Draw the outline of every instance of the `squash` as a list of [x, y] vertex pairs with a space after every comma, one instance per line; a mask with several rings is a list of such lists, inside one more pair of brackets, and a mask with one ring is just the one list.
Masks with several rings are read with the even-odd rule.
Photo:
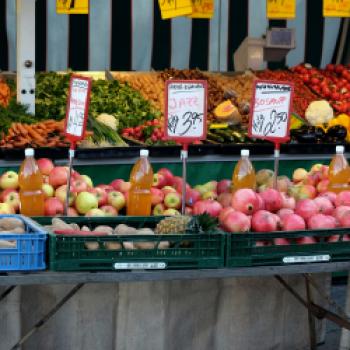
[[241, 121], [241, 116], [236, 106], [234, 106], [230, 100], [226, 100], [218, 105], [215, 109], [214, 112], [214, 116], [215, 114], [216, 118], [222, 121], [228, 121], [228, 120], [236, 122], [238, 125]]
[[294, 113], [291, 115], [290, 124], [290, 130], [293, 130], [298, 129], [302, 126], [306, 124], [304, 119]]

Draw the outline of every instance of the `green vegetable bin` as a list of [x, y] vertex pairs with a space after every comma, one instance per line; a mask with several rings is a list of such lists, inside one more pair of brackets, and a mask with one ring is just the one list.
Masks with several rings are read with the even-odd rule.
[[[59, 235], [49, 232], [49, 266], [51, 270], [58, 271], [126, 270], [139, 269], [180, 269], [213, 268], [224, 267], [225, 241], [225, 235], [220, 233], [204, 234], [145, 235], [141, 234], [134, 235], [84, 236]], [[81, 226], [85, 225], [92, 229], [100, 225], [107, 225], [113, 228], [120, 223], [137, 228], [154, 228], [162, 217], [124, 217], [120, 216], [111, 218], [101, 217], [71, 217], [61, 218], [67, 223], [75, 223]], [[51, 218], [43, 217], [34, 219], [43, 225], [51, 225]], [[133, 245], [135, 249], [129, 248]]]
[[[254, 233], [233, 233], [227, 235], [226, 254], [226, 267], [260, 266], [269, 265], [283, 265], [296, 263], [327, 262], [345, 261], [350, 259], [350, 242], [348, 236], [350, 229], [332, 229], [330, 230], [296, 231], [290, 232]], [[288, 245], [279, 245], [275, 239], [287, 239]], [[315, 240], [315, 243], [306, 243], [311, 240]], [[299, 241], [304, 239], [304, 245]]]

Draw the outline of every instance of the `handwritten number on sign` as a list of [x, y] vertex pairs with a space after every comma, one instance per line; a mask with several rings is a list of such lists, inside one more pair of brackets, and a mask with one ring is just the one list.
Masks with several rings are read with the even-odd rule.
[[253, 128], [254, 132], [261, 133], [265, 136], [271, 135], [275, 134], [277, 130], [279, 125], [282, 123], [286, 123], [288, 118], [288, 114], [286, 112], [282, 112], [278, 113], [277, 112], [276, 110], [272, 110], [269, 117], [269, 119], [270, 120], [265, 120], [265, 116], [262, 114], [258, 115], [255, 119], [253, 123]]

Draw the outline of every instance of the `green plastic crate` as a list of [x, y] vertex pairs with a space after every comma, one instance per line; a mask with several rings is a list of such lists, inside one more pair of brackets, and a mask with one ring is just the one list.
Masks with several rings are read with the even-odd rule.
[[[328, 261], [332, 262], [350, 260], [350, 241], [343, 241], [344, 236], [350, 233], [348, 229], [333, 229], [331, 230], [321, 230], [265, 233], [233, 233], [227, 235], [226, 256], [226, 267], [280, 265], [284, 265], [294, 263], [324, 262]], [[316, 237], [317, 243], [312, 244], [298, 244], [296, 240], [303, 237]], [[277, 238], [285, 238], [289, 240], [290, 245], [275, 245], [273, 241]], [[330, 237], [338, 234], [338, 241], [334, 242], [327, 242]]]
[[[58, 271], [108, 270], [139, 269], [178, 269], [215, 268], [224, 267], [225, 241], [225, 234], [213, 234], [135, 235], [113, 236], [66, 236], [49, 233], [49, 265], [51, 270]], [[111, 218], [101, 217], [85, 217], [63, 218], [66, 223], [76, 223], [80, 226], [85, 225], [91, 228], [101, 225], [115, 226], [122, 223], [138, 228], [147, 227], [154, 228], [161, 218], [157, 217], [124, 217], [120, 216]], [[127, 249], [128, 241], [134, 244], [147, 243], [151, 245], [151, 249]], [[51, 225], [51, 218], [35, 218], [41, 225]], [[111, 242], [120, 244], [120, 249], [111, 250], [106, 247]], [[85, 244], [89, 242], [94, 242], [98, 249], [94, 250], [88, 250]], [[163, 247], [169, 243], [168, 249]]]

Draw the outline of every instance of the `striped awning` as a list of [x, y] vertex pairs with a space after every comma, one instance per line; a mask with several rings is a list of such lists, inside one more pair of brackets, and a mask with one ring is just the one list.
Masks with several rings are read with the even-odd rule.
[[[297, 48], [289, 53], [285, 61], [276, 66], [292, 66], [302, 62], [308, 62], [316, 66], [323, 66], [332, 61], [337, 45], [342, 20], [338, 18], [322, 18], [322, 0], [297, 0], [297, 19], [290, 21], [267, 21], [266, 16], [265, 0], [215, 0], [215, 16], [210, 20], [200, 19], [178, 18], [171, 20], [161, 21], [157, 0], [90, 0], [90, 15], [56, 15], [55, 0], [36, 0], [36, 66], [37, 70], [65, 70], [69, 68], [76, 70], [138, 70], [163, 69], [168, 67], [181, 68], [199, 68], [205, 70], [224, 71], [233, 69], [232, 55], [246, 36], [261, 37], [269, 26], [281, 26], [294, 27], [296, 31]], [[0, 70], [16, 70], [16, 25], [15, 0], [0, 0]]]

